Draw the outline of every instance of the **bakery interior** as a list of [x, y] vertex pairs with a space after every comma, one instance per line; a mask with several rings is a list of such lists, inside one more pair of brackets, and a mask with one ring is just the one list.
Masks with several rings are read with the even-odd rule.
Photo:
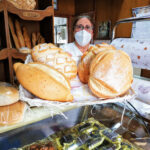
[[[0, 101], [0, 150], [5, 150], [9, 149], [14, 150], [41, 150], [117, 150], [131, 150], [150, 149], [150, 108], [150, 45], [149, 27], [150, 19], [150, 0], [49, 0], [0, 0]], [[69, 43], [74, 41], [72, 24], [77, 15], [89, 15], [92, 19], [94, 23], [94, 35], [91, 44], [95, 45], [84, 55], [80, 61], [80, 65], [76, 65], [74, 58], [67, 54], [59, 47], [64, 44]], [[57, 67], [64, 67], [71, 64], [66, 61], [61, 65], [55, 63], [60, 56], [70, 61], [76, 73], [69, 74], [59, 71]], [[46, 54], [56, 59], [52, 66], [44, 65], [41, 60], [46, 59]], [[103, 66], [101, 62], [105, 64], [111, 64], [119, 66], [119, 67], [109, 67], [110, 74], [105, 74]], [[77, 87], [71, 85], [78, 84], [72, 79], [79, 75], [80, 82]], [[84, 69], [88, 69], [88, 81], [85, 77], [86, 73]], [[88, 65], [83, 63], [89, 58]], [[96, 64], [100, 68], [102, 73], [96, 68]], [[96, 80], [97, 74], [102, 77]], [[107, 56], [107, 59], [100, 59]], [[120, 63], [115, 62], [119, 59]], [[121, 71], [116, 70], [120, 67]], [[43, 50], [43, 54], [39, 52]], [[107, 75], [106, 79], [103, 75]]]

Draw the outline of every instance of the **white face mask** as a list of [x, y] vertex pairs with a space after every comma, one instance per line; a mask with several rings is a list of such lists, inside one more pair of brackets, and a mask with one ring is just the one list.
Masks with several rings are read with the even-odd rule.
[[82, 30], [75, 33], [75, 39], [77, 43], [81, 46], [85, 46], [86, 45], [90, 42], [92, 37], [90, 33], [85, 30]]

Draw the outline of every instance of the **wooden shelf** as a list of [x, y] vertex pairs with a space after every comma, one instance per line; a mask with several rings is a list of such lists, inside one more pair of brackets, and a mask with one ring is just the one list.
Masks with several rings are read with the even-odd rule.
[[6, 2], [7, 5], [6, 5], [8, 12], [10, 12], [17, 15], [22, 19], [25, 20], [40, 21], [44, 19], [46, 17], [55, 15], [54, 14], [54, 10], [53, 6], [48, 6], [46, 9], [42, 10], [25, 10], [19, 9], [13, 6], [10, 2]]
[[0, 11], [1, 13], [4, 9], [2, 1], [0, 1]]
[[19, 52], [15, 49], [11, 48], [4, 48], [6, 49], [2, 49], [0, 52], [0, 60], [8, 59], [9, 65], [9, 71], [10, 81], [13, 85], [14, 81], [14, 77], [13, 64], [12, 59], [14, 58], [15, 59], [19, 59], [23, 61], [25, 61], [27, 54], [24, 54]]
[[[25, 61], [27, 54], [20, 53], [19, 51], [14, 48], [11, 48], [13, 44], [11, 43], [11, 39], [9, 27], [8, 22], [8, 17], [10, 14], [14, 15], [14, 18], [18, 16], [18, 17], [24, 21], [21, 22], [26, 24], [26, 21], [32, 25], [31, 30], [34, 29], [31, 32], [39, 32], [45, 36], [44, 38], [48, 41], [46, 42], [54, 42], [54, 20], [53, 22], [54, 17], [54, 13], [53, 0], [41, 1], [43, 0], [36, 0], [38, 1], [37, 4], [39, 5], [39, 9], [33, 10], [25, 10], [16, 8], [14, 5], [6, 0], [1, 0], [0, 3], [0, 12], [4, 12], [4, 23], [5, 37], [1, 39], [6, 40], [6, 47], [5, 47], [1, 50], [0, 51], [0, 60], [8, 59], [8, 63], [9, 69], [8, 67], [9, 74], [9, 78], [11, 83], [13, 84], [14, 82], [14, 74], [13, 65], [14, 61], [18, 61], [20, 59], [21, 61]], [[36, 27], [37, 31], [35, 31], [35, 28], [33, 28]], [[33, 25], [33, 20], [34, 22], [34, 26]]]

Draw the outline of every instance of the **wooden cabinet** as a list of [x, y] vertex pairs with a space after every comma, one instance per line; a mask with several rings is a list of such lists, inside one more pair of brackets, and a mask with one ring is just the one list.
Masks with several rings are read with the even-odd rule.
[[16, 20], [15, 19], [19, 20], [20, 24], [24, 26], [28, 29], [29, 35], [30, 36], [33, 31], [36, 32], [40, 32], [43, 37], [44, 37], [46, 42], [50, 42], [54, 43], [54, 13], [53, 0], [37, 0], [36, 2], [36, 6], [35, 10], [25, 10], [16, 8], [14, 5], [6, 0], [2, 0], [1, 2], [0, 0], [0, 81], [5, 80], [13, 84], [14, 82], [14, 77], [13, 64], [14, 62], [19, 60], [24, 61], [26, 57], [26, 54], [23, 54], [18, 51], [15, 47], [10, 30], [9, 29], [8, 19], [9, 15], [12, 19]]

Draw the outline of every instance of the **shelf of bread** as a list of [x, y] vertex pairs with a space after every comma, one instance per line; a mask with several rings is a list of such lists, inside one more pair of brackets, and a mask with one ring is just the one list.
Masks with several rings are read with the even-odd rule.
[[8, 12], [10, 12], [17, 15], [22, 19], [25, 20], [40, 21], [44, 19], [46, 17], [55, 15], [54, 14], [54, 10], [53, 6], [48, 6], [46, 9], [42, 10], [31, 10], [19, 9], [16, 7], [11, 3], [7, 1], [6, 4], [7, 2], [7, 8]]
[[[53, 42], [52, 41], [53, 37], [51, 36], [50, 36], [52, 32], [52, 28], [53, 28], [50, 22], [53, 19], [48, 17], [47, 17], [41, 21], [28, 21], [20, 19], [18, 16], [11, 13], [9, 13], [8, 21], [11, 35], [11, 46], [17, 49], [19, 52], [24, 53], [30, 53], [32, 48], [36, 45], [41, 43], [45, 43], [45, 41]], [[44, 33], [47, 31], [47, 34]], [[44, 25], [44, 29], [43, 27]]]

